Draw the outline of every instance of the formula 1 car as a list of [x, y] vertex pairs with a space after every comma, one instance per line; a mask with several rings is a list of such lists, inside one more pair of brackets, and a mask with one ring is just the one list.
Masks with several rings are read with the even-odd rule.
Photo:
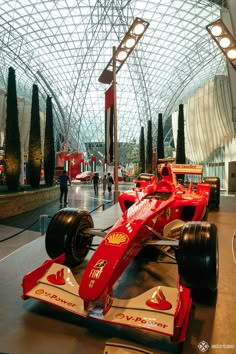
[[[211, 193], [211, 185], [200, 180], [194, 186], [191, 181], [187, 188], [175, 178], [180, 174], [194, 174], [202, 176], [202, 165], [172, 165], [165, 163], [159, 171], [159, 178], [150, 174], [142, 173], [136, 181], [133, 189], [119, 195], [119, 199], [122, 215], [109, 230], [100, 231], [94, 228], [93, 220], [89, 212], [71, 208], [60, 209], [53, 217], [48, 226], [45, 238], [46, 250], [51, 260], [47, 260], [38, 268], [24, 276], [22, 284], [23, 288], [22, 299], [33, 298], [47, 302], [82, 316], [113, 324], [138, 328], [169, 336], [173, 342], [184, 342], [192, 303], [191, 291], [195, 289], [202, 291], [216, 292], [218, 276], [218, 246], [216, 226], [206, 221], [207, 210]], [[155, 261], [170, 259], [177, 264], [179, 275], [174, 288], [163, 285], [157, 286], [133, 298], [125, 299], [115, 298], [113, 292], [116, 283], [132, 261], [144, 253], [147, 258], [151, 249], [155, 249]], [[103, 238], [89, 260], [78, 284], [73, 271], [84, 261], [90, 249], [94, 249], [93, 236], [99, 236]]]

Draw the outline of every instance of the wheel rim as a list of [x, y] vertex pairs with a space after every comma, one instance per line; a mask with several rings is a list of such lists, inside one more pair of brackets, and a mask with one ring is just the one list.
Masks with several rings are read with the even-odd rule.
[[84, 215], [81, 219], [77, 229], [71, 241], [71, 253], [74, 259], [78, 261], [80, 263], [82, 259], [84, 259], [88, 253], [90, 249], [92, 242], [93, 236], [91, 236], [90, 230], [93, 226], [92, 218], [88, 215]]

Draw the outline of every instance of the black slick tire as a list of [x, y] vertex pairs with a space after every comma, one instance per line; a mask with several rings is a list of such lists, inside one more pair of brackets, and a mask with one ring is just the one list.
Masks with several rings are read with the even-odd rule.
[[209, 199], [208, 206], [210, 210], [219, 210], [220, 202], [220, 178], [218, 177], [205, 177], [203, 180], [203, 182], [209, 184], [210, 186], [210, 195]]
[[187, 222], [182, 228], [179, 243], [179, 248], [177, 254], [178, 269], [180, 277], [180, 283], [191, 289], [207, 289], [213, 291], [217, 290], [218, 276], [218, 246], [217, 229], [215, 225], [208, 222], [201, 221], [199, 222]]
[[46, 232], [45, 243], [46, 250], [49, 257], [53, 259], [64, 253], [66, 257], [65, 262], [66, 265], [72, 268], [82, 263], [89, 251], [89, 249], [92, 243], [92, 237], [89, 232], [89, 229], [94, 227], [93, 221], [91, 215], [86, 211], [81, 211], [75, 208], [66, 208], [60, 210], [54, 215], [49, 224]]

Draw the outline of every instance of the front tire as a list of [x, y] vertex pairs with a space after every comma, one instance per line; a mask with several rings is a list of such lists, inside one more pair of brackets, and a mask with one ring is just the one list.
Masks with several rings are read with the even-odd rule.
[[72, 268], [82, 263], [89, 251], [92, 241], [92, 237], [89, 231], [89, 229], [94, 227], [93, 221], [91, 215], [86, 211], [81, 211], [75, 208], [66, 208], [58, 211], [53, 217], [48, 226], [45, 239], [46, 251], [50, 258], [55, 258], [64, 253], [65, 253], [65, 265]]
[[213, 291], [217, 290], [218, 276], [218, 246], [217, 229], [215, 225], [208, 222], [187, 222], [182, 228], [180, 236], [178, 253], [177, 254], [178, 269], [180, 277], [180, 283], [191, 289], [207, 289]]

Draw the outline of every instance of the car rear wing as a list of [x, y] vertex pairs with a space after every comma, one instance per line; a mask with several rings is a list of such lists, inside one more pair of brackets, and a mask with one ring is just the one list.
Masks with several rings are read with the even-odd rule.
[[[182, 174], [191, 175], [189, 174], [196, 175], [203, 175], [203, 165], [189, 164], [179, 164], [171, 163], [169, 165], [173, 174]], [[167, 165], [167, 162], [164, 163], [162, 162], [158, 164], [158, 171], [160, 172], [163, 167]], [[159, 161], [161, 161], [160, 159]]]
[[176, 174], [189, 174], [202, 175], [203, 173], [203, 165], [185, 164], [172, 164], [171, 167], [173, 173]]

